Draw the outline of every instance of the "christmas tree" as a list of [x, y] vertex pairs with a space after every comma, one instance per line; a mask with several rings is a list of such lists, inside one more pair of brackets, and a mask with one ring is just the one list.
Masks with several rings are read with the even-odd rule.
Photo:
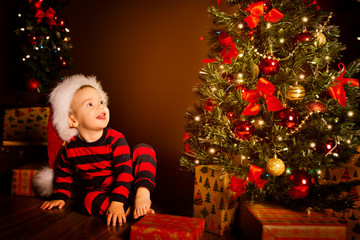
[[199, 100], [194, 107], [185, 113], [184, 153], [180, 160], [182, 166], [193, 171], [196, 165], [213, 164], [220, 166], [226, 171], [245, 182], [244, 188], [239, 187], [238, 192], [245, 189], [244, 197], [249, 196], [253, 199], [274, 201], [293, 208], [331, 209], [340, 211], [353, 207], [353, 200], [341, 197], [341, 192], [350, 191], [353, 186], [359, 185], [360, 181], [351, 181], [327, 184], [317, 182], [322, 171], [338, 167], [345, 163], [354, 154], [359, 143], [359, 93], [359, 81], [354, 77], [359, 71], [359, 63], [354, 61], [347, 66], [341, 62], [341, 51], [345, 46], [338, 40], [340, 29], [331, 23], [333, 14], [322, 10], [315, 1], [293, 0], [252, 1], [248, 0], [240, 0], [224, 1], [218, 0], [218, 4], [231, 4], [232, 13], [225, 13], [212, 6], [207, 11], [213, 18], [214, 27], [204, 38], [210, 45], [209, 58], [203, 59], [204, 65], [199, 74], [202, 83], [195, 88], [195, 93]]
[[68, 0], [29, 0], [24, 2], [24, 7], [19, 11], [17, 28], [15, 31], [21, 40], [20, 42], [22, 54], [22, 60], [25, 65], [25, 74], [26, 86], [28, 90], [42, 92], [48, 91], [54, 81], [60, 77], [60, 70], [70, 67], [71, 61], [69, 51], [72, 46], [70, 37], [68, 23], [66, 18], [62, 16], [66, 6], [68, 6]]

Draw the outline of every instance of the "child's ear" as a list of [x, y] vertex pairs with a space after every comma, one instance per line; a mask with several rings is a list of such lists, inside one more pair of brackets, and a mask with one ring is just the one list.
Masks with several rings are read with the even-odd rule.
[[68, 123], [70, 128], [76, 128], [78, 125], [78, 123], [73, 115], [69, 115], [68, 119]]

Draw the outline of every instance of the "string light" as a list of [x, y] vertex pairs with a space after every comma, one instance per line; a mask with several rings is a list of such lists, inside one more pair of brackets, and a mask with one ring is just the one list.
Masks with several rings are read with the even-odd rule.
[[196, 121], [200, 121], [201, 120], [200, 116], [197, 116], [193, 119]]
[[350, 117], [353, 117], [354, 116], [354, 112], [352, 111], [350, 111], [346, 114]]
[[196, 159], [194, 162], [197, 166], [200, 162], [200, 161]]
[[216, 152], [215, 148], [209, 148], [209, 152], [212, 154], [214, 154]]
[[243, 29], [244, 26], [241, 22], [239, 25], [238, 23], [238, 28], [241, 29]]
[[310, 146], [311, 148], [315, 148], [316, 147], [316, 143], [312, 142], [311, 141]]
[[302, 20], [304, 23], [308, 22], [308, 18], [307, 17], [303, 17]]

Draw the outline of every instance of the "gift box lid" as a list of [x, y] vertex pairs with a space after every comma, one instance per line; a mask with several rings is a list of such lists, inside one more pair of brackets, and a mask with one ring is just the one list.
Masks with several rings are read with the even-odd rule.
[[282, 206], [272, 203], [265, 202], [263, 203], [259, 203], [245, 202], [244, 204], [248, 211], [263, 225], [302, 225], [333, 226], [337, 226], [342, 225], [346, 226], [348, 224], [339, 222], [338, 219], [327, 215], [321, 212], [310, 210], [312, 211], [300, 211], [288, 209]]
[[181, 236], [181, 239], [198, 239], [202, 235], [204, 230], [205, 220], [201, 218], [197, 218], [178, 216], [173, 215], [157, 214], [150, 214], [152, 215], [147, 215], [131, 226], [131, 239], [135, 239], [135, 235], [146, 235], [150, 236], [156, 234], [170, 235], [174, 235]]

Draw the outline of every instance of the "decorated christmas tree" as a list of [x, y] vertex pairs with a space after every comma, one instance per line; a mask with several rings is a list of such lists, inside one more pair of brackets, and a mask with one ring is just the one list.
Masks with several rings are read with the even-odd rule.
[[274, 201], [293, 208], [331, 209], [340, 211], [353, 207], [353, 202], [350, 198], [341, 196], [343, 191], [349, 192], [353, 186], [359, 185], [360, 181], [349, 181], [337, 183], [318, 183], [321, 172], [341, 166], [354, 154], [359, 143], [359, 95], [359, 81], [354, 77], [359, 71], [359, 63], [355, 61], [346, 66], [341, 61], [341, 52], [345, 47], [339, 40], [340, 29], [332, 23], [333, 14], [322, 10], [315, 1], [295, 0], [283, 0], [261, 1], [240, 0], [224, 1], [218, 0], [218, 4], [230, 4], [231, 13], [222, 12], [212, 5], [207, 11], [213, 18], [214, 26], [203, 39], [210, 44], [209, 58], [203, 59], [204, 65], [199, 75], [202, 82], [194, 89], [199, 101], [185, 113], [184, 153], [180, 160], [182, 166], [193, 171], [197, 165], [216, 164], [233, 175], [232, 188], [239, 194], [250, 199]]
[[68, 4], [68, 0], [29, 0], [24, 2], [23, 9], [19, 10], [17, 28], [15, 31], [21, 40], [20, 42], [22, 54], [22, 60], [25, 65], [25, 76], [26, 86], [28, 90], [42, 92], [48, 91], [54, 81], [58, 80], [60, 76], [60, 71], [69, 67], [71, 63], [71, 60], [69, 51], [72, 46], [71, 44], [70, 33], [67, 20], [63, 15], [65, 9]]

